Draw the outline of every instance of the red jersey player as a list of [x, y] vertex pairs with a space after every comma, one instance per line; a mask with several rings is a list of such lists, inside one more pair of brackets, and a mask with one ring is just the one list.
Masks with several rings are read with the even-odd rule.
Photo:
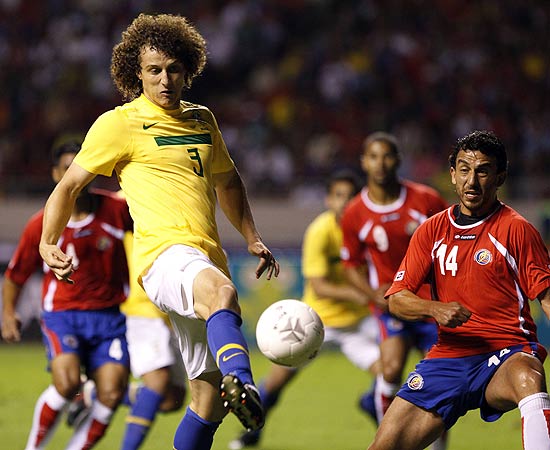
[[[459, 198], [459, 203], [429, 219], [416, 231], [391, 287], [387, 292], [390, 311], [401, 318], [412, 320], [433, 317], [440, 325], [438, 342], [410, 375], [386, 413], [370, 450], [391, 449], [407, 450], [422, 449], [445, 429], [449, 429], [466, 411], [479, 408], [481, 416], [486, 421], [495, 421], [506, 411], [519, 407], [522, 420], [523, 449], [528, 450], [550, 450], [550, 398], [547, 393], [543, 363], [547, 351], [538, 343], [535, 325], [529, 310], [529, 301], [538, 299], [546, 316], [550, 317], [550, 258], [541, 236], [532, 225], [515, 211], [498, 200], [497, 190], [504, 183], [507, 172], [507, 158], [504, 146], [492, 132], [476, 131], [459, 139], [449, 159], [451, 179]], [[431, 282], [434, 302], [415, 294], [427, 279]]]
[[[43, 211], [38, 212], [28, 222], [6, 272], [3, 287], [3, 310], [2, 337], [9, 342], [20, 341], [19, 323], [15, 310], [21, 290], [28, 278], [39, 269], [44, 269], [41, 325], [52, 377], [52, 385], [47, 388], [37, 401], [31, 430], [26, 449], [42, 448], [52, 436], [60, 413], [79, 390], [81, 364], [97, 385], [97, 397], [88, 416], [76, 430], [67, 447], [73, 449], [91, 448], [103, 435], [124, 392], [128, 376], [129, 357], [125, 335], [126, 330], [125, 317], [119, 310], [119, 304], [125, 300], [128, 276], [123, 240], [124, 233], [133, 226], [125, 201], [110, 193], [85, 191], [79, 198], [67, 226], [60, 237], [59, 244], [66, 253], [72, 256], [75, 270], [72, 276], [73, 284], [59, 281], [48, 267], [43, 264], [39, 251]], [[55, 182], [59, 181], [80, 148], [75, 142], [54, 147], [52, 174]]]
[[[382, 131], [368, 135], [364, 143], [361, 165], [367, 176], [367, 185], [349, 204], [342, 219], [343, 239], [342, 257], [348, 278], [359, 288], [368, 295], [376, 306], [375, 311], [380, 326], [382, 373], [377, 376], [374, 395], [374, 409], [379, 422], [400, 386], [404, 366], [410, 349], [414, 346], [426, 353], [437, 340], [437, 326], [434, 321], [412, 322], [398, 320], [387, 312], [387, 305], [383, 295], [390, 284], [408, 247], [411, 236], [418, 226], [429, 217], [445, 208], [447, 203], [433, 188], [399, 178], [397, 172], [400, 161], [400, 151], [395, 137]], [[361, 405], [364, 410], [372, 414], [372, 394], [362, 397]], [[427, 296], [430, 288], [425, 286]]]

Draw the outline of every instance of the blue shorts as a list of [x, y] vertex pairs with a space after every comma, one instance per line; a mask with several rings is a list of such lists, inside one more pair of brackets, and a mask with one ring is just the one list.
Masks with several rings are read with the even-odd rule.
[[109, 362], [119, 363], [129, 368], [129, 355], [126, 337], [126, 324], [125, 317], [120, 311], [118, 307], [106, 308], [108, 309], [84, 311], [77, 310], [46, 312], [42, 312], [41, 326], [49, 364], [53, 358], [62, 353], [75, 353], [79, 356], [81, 363], [85, 368], [87, 373], [91, 373], [101, 366]]
[[489, 406], [485, 399], [485, 391], [494, 374], [503, 362], [515, 353], [522, 352], [529, 353], [543, 361], [545, 356], [538, 352], [539, 344], [534, 343], [511, 346], [498, 351], [475, 356], [451, 358], [435, 358], [421, 360], [417, 365], [414, 372], [410, 373], [406, 381], [397, 394], [400, 397], [423, 409], [435, 412], [443, 418], [447, 429], [451, 428], [461, 416], [465, 415], [467, 411], [479, 408], [481, 418], [488, 422], [496, 421], [504, 413]]
[[398, 319], [386, 312], [377, 315], [380, 329], [380, 336], [382, 340], [395, 336], [401, 337], [408, 340], [419, 350], [425, 353], [437, 342], [438, 334], [438, 329], [437, 324], [433, 321], [406, 321]]

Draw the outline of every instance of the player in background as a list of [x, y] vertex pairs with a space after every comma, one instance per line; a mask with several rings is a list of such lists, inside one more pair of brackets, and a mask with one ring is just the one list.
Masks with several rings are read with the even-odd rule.
[[[3, 308], [2, 337], [9, 342], [20, 341], [19, 321], [15, 310], [22, 288], [29, 277], [39, 269], [44, 269], [41, 326], [53, 383], [42, 393], [36, 404], [26, 450], [43, 449], [52, 436], [65, 408], [80, 389], [81, 366], [97, 385], [97, 396], [86, 419], [75, 430], [66, 448], [76, 450], [92, 448], [103, 436], [124, 393], [128, 381], [129, 359], [126, 338], [125, 316], [120, 312], [119, 304], [126, 298], [128, 275], [123, 240], [124, 232], [131, 229], [132, 223], [126, 203], [115, 195], [107, 192], [83, 190], [69, 211], [69, 221], [56, 241], [63, 252], [72, 256], [74, 285], [59, 281], [51, 270], [43, 264], [39, 251], [39, 247], [44, 211], [37, 212], [28, 222], [6, 272], [3, 287]], [[54, 147], [52, 177], [57, 184], [81, 148], [75, 143], [66, 143]]]
[[[362, 292], [346, 282], [340, 257], [340, 251], [342, 244], [342, 232], [340, 226], [340, 220], [345, 207], [360, 189], [360, 182], [352, 172], [343, 171], [332, 174], [326, 185], [325, 205], [327, 209], [313, 220], [305, 232], [302, 249], [302, 272], [305, 282], [303, 300], [318, 313], [325, 327], [325, 343], [336, 344], [347, 358], [356, 366], [375, 375], [379, 372], [378, 327], [367, 306], [369, 298]], [[275, 406], [283, 390], [300, 370], [272, 364], [269, 374], [260, 384], [260, 395], [266, 412]], [[229, 449], [234, 450], [255, 446], [259, 441], [261, 436], [260, 431], [245, 432], [229, 443]]]
[[[401, 158], [397, 139], [393, 135], [377, 131], [365, 138], [361, 160], [361, 166], [367, 177], [366, 186], [349, 204], [342, 219], [343, 239], [342, 256], [348, 280], [371, 300], [380, 328], [380, 349], [382, 369], [376, 380], [374, 398], [377, 420], [381, 420], [402, 381], [403, 372], [410, 350], [415, 347], [425, 354], [437, 340], [437, 324], [432, 320], [409, 322], [396, 319], [387, 310], [387, 303], [383, 296], [391, 281], [408, 246], [411, 237], [416, 228], [429, 217], [447, 207], [445, 200], [430, 187], [399, 178], [398, 173]], [[366, 395], [360, 403], [367, 412], [370, 408], [371, 397]], [[437, 448], [445, 448], [445, 437], [441, 438]], [[425, 285], [426, 295], [429, 295], [429, 286]]]
[[206, 44], [203, 37], [184, 17], [166, 14], [152, 15], [140, 14], [122, 34], [122, 40], [113, 48], [111, 73], [118, 89], [128, 102], [101, 115], [87, 133], [81, 151], [46, 203], [40, 254], [58, 277], [68, 282], [74, 269], [72, 259], [56, 245], [78, 193], [98, 175], [110, 176], [115, 170], [134, 220], [134, 261], [136, 273], [149, 298], [168, 316], [177, 334], [189, 382], [191, 401], [174, 437], [174, 449], [211, 449], [215, 431], [228, 411], [232, 411], [247, 429], [258, 429], [264, 424], [264, 413], [252, 375], [247, 344], [240, 327], [242, 323], [236, 289], [232, 283], [216, 225], [216, 203], [243, 237], [251, 254], [259, 259], [255, 277], [266, 273], [268, 279], [279, 274], [279, 265], [260, 237], [255, 225], [243, 182], [229, 154], [212, 112], [207, 107], [182, 101], [182, 93], [202, 71], [206, 61]]
[[[433, 318], [439, 323], [439, 334], [437, 343], [409, 376], [386, 413], [370, 449], [403, 450], [423, 449], [445, 429], [450, 429], [467, 410], [480, 409], [480, 416], [486, 421], [495, 421], [505, 412], [518, 407], [521, 413], [523, 448], [527, 450], [550, 450], [550, 403], [543, 364], [547, 352], [537, 339], [536, 326], [530, 312], [529, 301], [539, 301], [546, 316], [550, 319], [550, 258], [540, 234], [526, 219], [498, 199], [498, 190], [506, 180], [508, 162], [504, 144], [490, 131], [474, 131], [458, 140], [449, 158], [451, 181], [455, 187], [460, 202], [426, 221], [415, 233], [387, 295], [391, 313], [407, 320]], [[415, 294], [427, 280], [432, 286], [433, 299]]]
[[[167, 316], [156, 307], [148, 298], [134, 275], [132, 262], [133, 236], [132, 232], [126, 232], [124, 239], [125, 250], [128, 257], [128, 265], [130, 276], [130, 290], [127, 298], [121, 305], [121, 310], [126, 317], [127, 337], [130, 360], [131, 373], [136, 380], [131, 382], [122, 403], [130, 407], [130, 411], [126, 418], [126, 428], [120, 450], [135, 450], [141, 447], [153, 423], [158, 412], [174, 412], [182, 407], [186, 391], [186, 375], [177, 345], [177, 340], [169, 324]], [[69, 410], [67, 422], [71, 426], [88, 415], [92, 399], [96, 396], [94, 380], [87, 380], [77, 401], [73, 402]]]
[[[126, 418], [126, 427], [121, 450], [136, 450], [141, 446], [155, 418], [157, 412], [171, 412], [179, 410], [183, 405], [186, 389], [186, 374], [177, 344], [177, 340], [168, 322], [168, 317], [151, 302], [137, 281], [130, 256], [128, 262], [130, 277], [130, 294], [120, 309], [126, 316], [128, 342], [132, 375], [140, 381], [136, 389], [130, 411]], [[133, 243], [133, 233], [127, 233], [124, 240], [127, 255], [132, 255]]]

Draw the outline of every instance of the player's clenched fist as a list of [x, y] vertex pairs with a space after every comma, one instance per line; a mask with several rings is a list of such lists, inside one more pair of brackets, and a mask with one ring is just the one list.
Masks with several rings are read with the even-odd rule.
[[438, 303], [433, 316], [439, 325], [454, 328], [460, 326], [469, 320], [472, 313], [458, 302], [451, 302], [449, 303]]
[[70, 278], [70, 276], [73, 272], [72, 257], [65, 254], [55, 245], [41, 243], [39, 249], [42, 258], [59, 280], [65, 281], [72, 284], [74, 282]]

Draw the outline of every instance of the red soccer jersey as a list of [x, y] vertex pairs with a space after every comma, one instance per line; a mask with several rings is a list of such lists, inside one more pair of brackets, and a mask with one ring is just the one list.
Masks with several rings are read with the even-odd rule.
[[125, 201], [112, 193], [105, 191], [95, 190], [92, 195], [97, 199], [97, 209], [84, 219], [77, 222], [70, 221], [62, 234], [58, 243], [63, 252], [72, 257], [75, 270], [71, 277], [75, 283], [71, 284], [58, 281], [53, 273], [42, 261], [39, 251], [39, 245], [42, 229], [43, 211], [36, 213], [26, 225], [17, 248], [9, 263], [5, 276], [22, 286], [30, 276], [42, 266], [44, 273], [42, 299], [42, 308], [46, 311], [81, 310], [97, 310], [120, 304], [127, 297], [128, 273], [126, 257], [123, 245], [124, 232], [132, 229], [132, 222]]
[[368, 267], [369, 285], [375, 289], [385, 284], [391, 283], [408, 246], [412, 235], [419, 225], [431, 216], [447, 207], [445, 200], [433, 189], [425, 185], [403, 180], [399, 198], [391, 204], [381, 205], [373, 203], [368, 197], [368, 192], [365, 188], [350, 202], [345, 211], [341, 222], [343, 231], [343, 246], [341, 254], [344, 265], [348, 267], [357, 267], [366, 263]]
[[488, 217], [472, 225], [459, 225], [455, 222], [451, 208], [435, 216], [423, 224], [413, 236], [408, 250], [391, 287], [385, 295], [390, 295], [404, 289], [415, 291], [430, 276], [435, 300], [447, 303], [457, 301], [472, 312], [470, 319], [458, 328], [439, 327], [439, 338], [437, 343], [430, 351], [427, 357], [459, 357], [492, 352], [512, 345], [537, 342], [536, 327], [530, 313], [528, 299], [534, 299], [545, 289], [550, 287], [550, 257], [541, 237], [534, 227], [513, 209], [503, 205]]

